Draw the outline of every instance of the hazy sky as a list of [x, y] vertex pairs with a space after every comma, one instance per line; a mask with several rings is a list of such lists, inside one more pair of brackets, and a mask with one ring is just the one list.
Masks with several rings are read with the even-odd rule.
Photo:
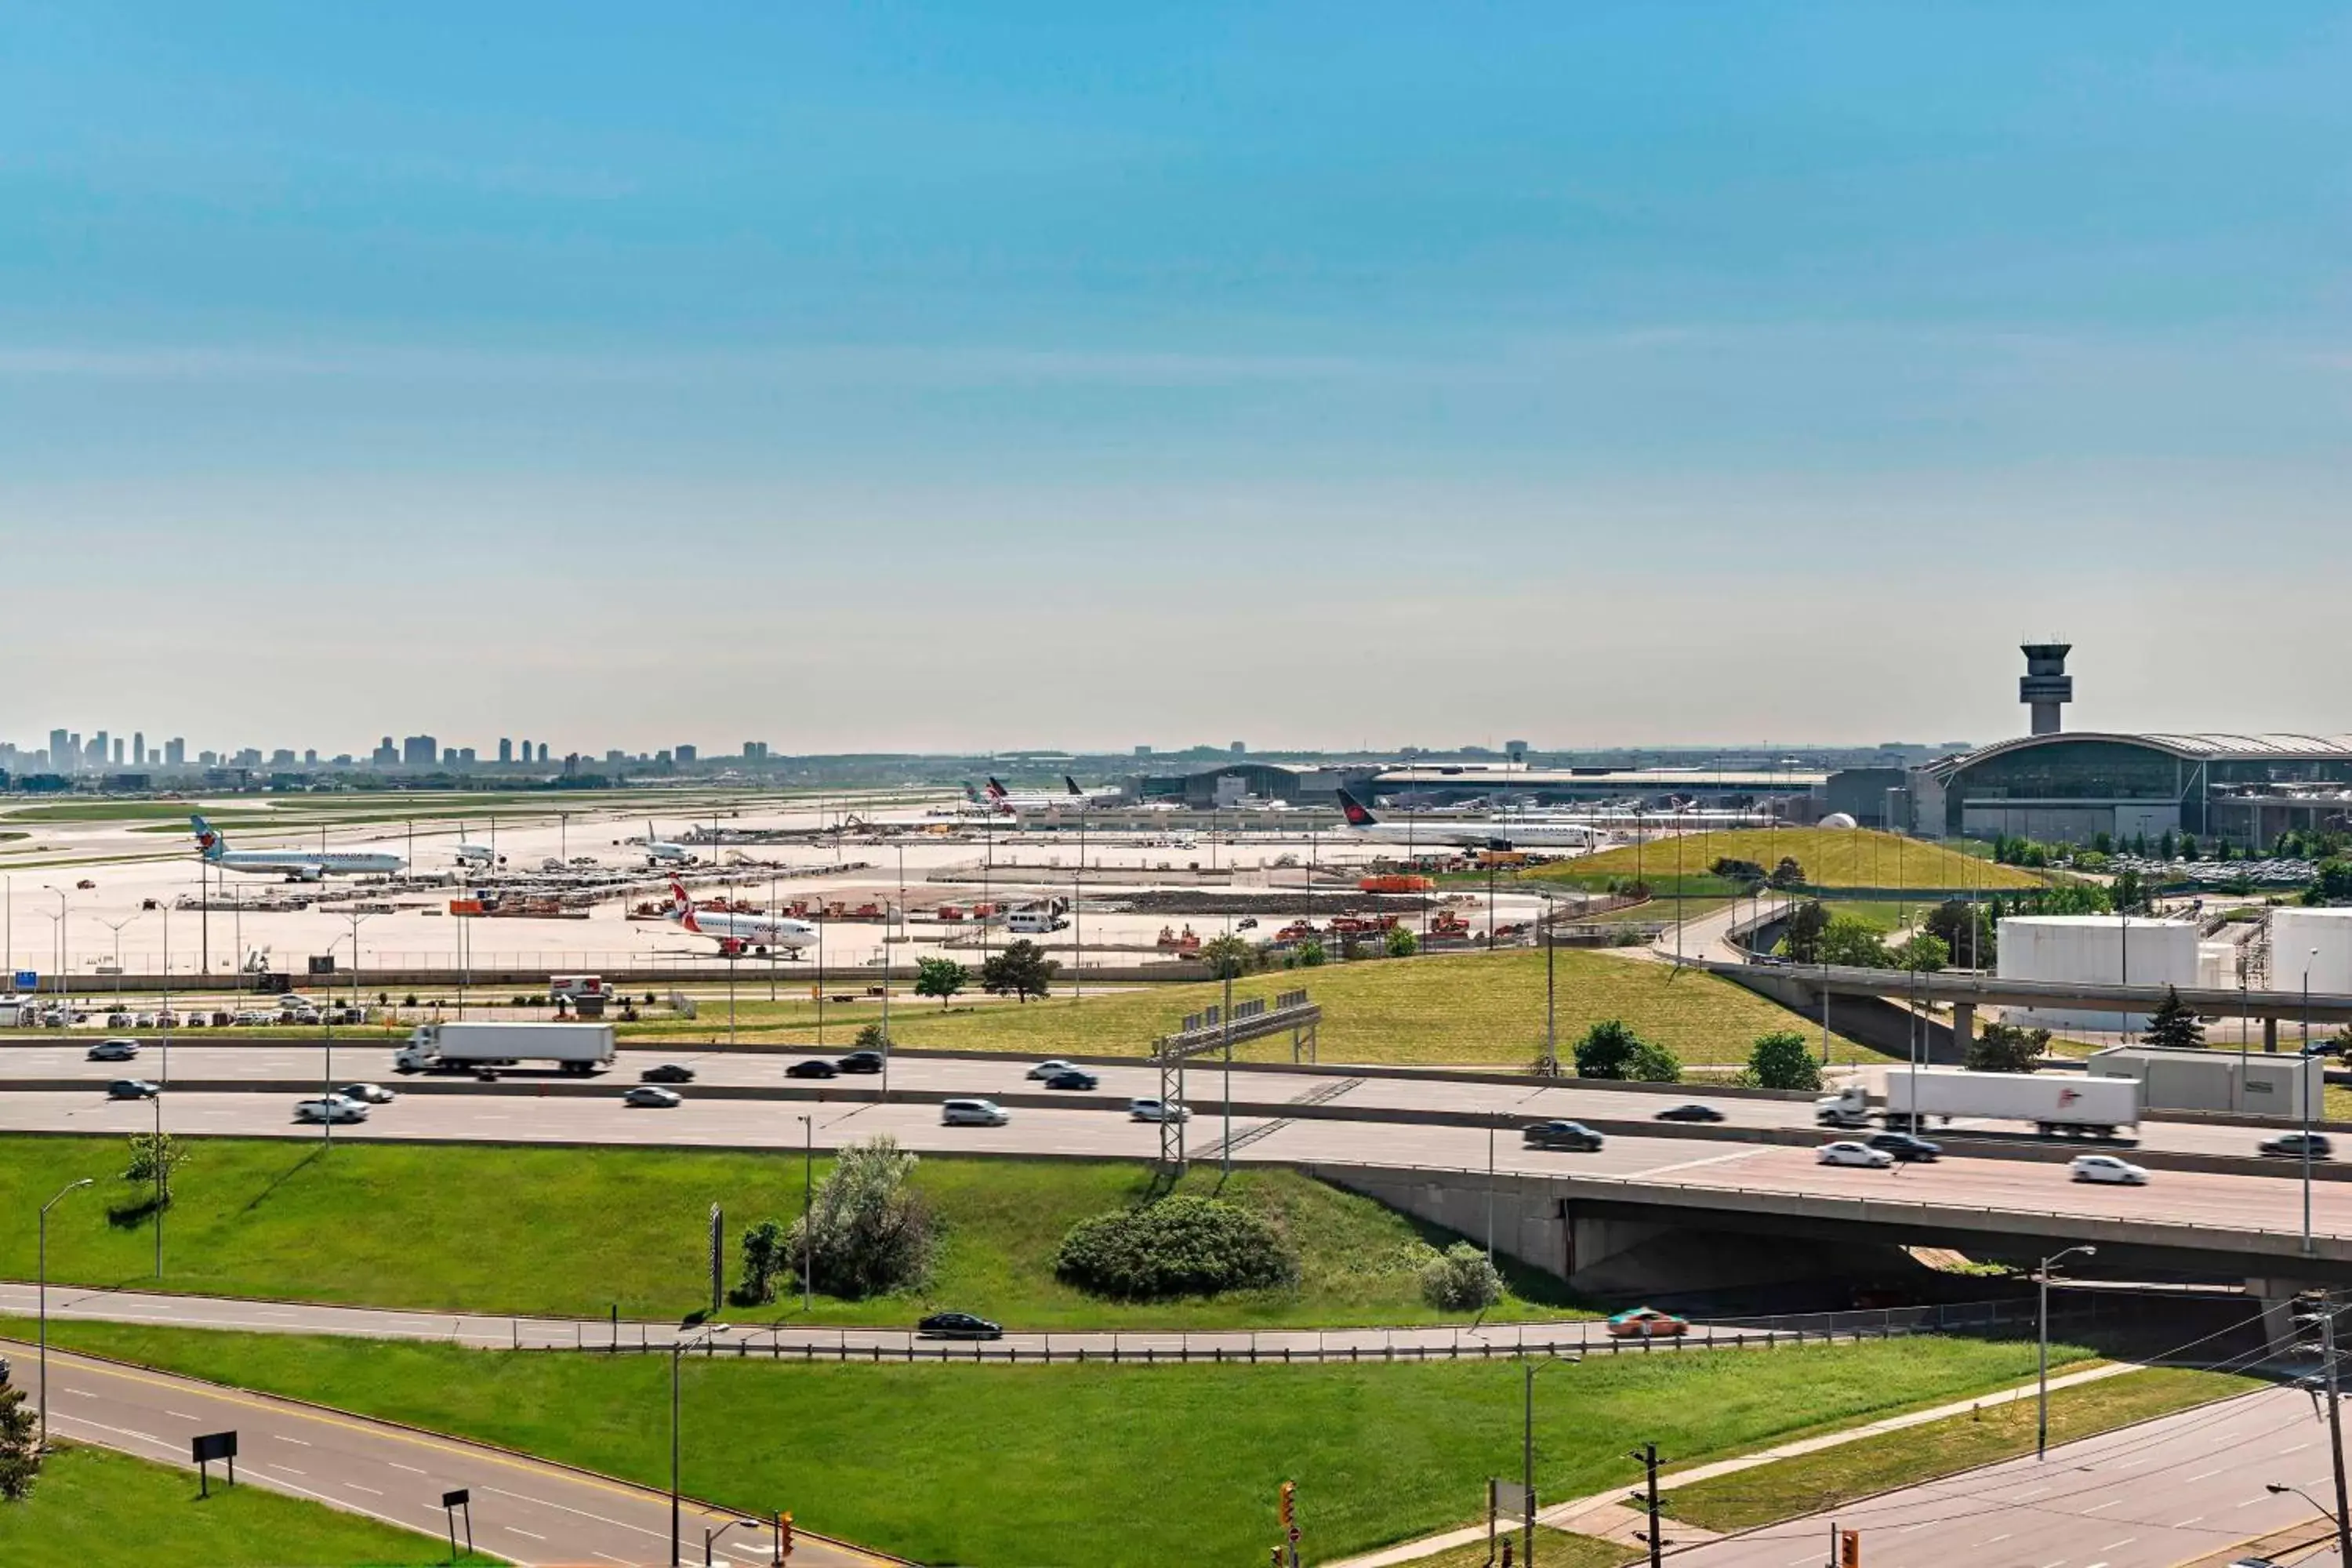
[[2080, 727], [2348, 731], [2346, 540], [2352, 538], [2352, 14], [2340, 5], [1695, 4], [1077, 5], [16, 4], [0, 23], [0, 737], [33, 742], [52, 725], [341, 750], [418, 729], [478, 747], [520, 732], [567, 748], [769, 741], [783, 750], [1215, 742], [1313, 745], [1989, 738], [2016, 732], [2020, 636], [2074, 637]]

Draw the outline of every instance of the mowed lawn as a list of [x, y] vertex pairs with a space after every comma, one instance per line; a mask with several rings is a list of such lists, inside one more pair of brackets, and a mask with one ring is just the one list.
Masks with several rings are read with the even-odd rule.
[[[2034, 874], [1933, 843], [1873, 830], [1786, 827], [1684, 835], [1681, 848], [1685, 873], [1702, 872], [1717, 858], [1746, 860], [1771, 870], [1783, 857], [1797, 858], [1810, 885], [1821, 888], [1903, 888], [1921, 889], [2028, 889], [2043, 885]], [[1555, 863], [1526, 873], [1528, 879], [1559, 880], [1580, 886], [1601, 886], [1612, 879], [1633, 879], [1638, 868], [1644, 879], [1657, 883], [1672, 876], [1677, 849], [1672, 840], [1659, 840]]]
[[[152, 1224], [109, 1212], [139, 1203], [145, 1189], [120, 1179], [128, 1153], [120, 1139], [0, 1137], [0, 1213], [23, 1215], [75, 1178], [95, 1177], [96, 1189], [67, 1198], [49, 1215], [49, 1279], [76, 1284], [455, 1311], [603, 1318], [616, 1306], [624, 1317], [674, 1321], [708, 1304], [708, 1210], [716, 1201], [727, 1215], [730, 1280], [738, 1274], [733, 1238], [761, 1219], [799, 1215], [804, 1170], [799, 1154], [342, 1143], [332, 1150], [274, 1140], [198, 1140], [165, 1221], [165, 1276], [153, 1279]], [[1230, 1328], [1469, 1321], [1426, 1306], [1418, 1287], [1425, 1243], [1453, 1240], [1370, 1200], [1277, 1168], [1237, 1170], [1223, 1194], [1266, 1215], [1295, 1240], [1303, 1272], [1297, 1288], [1144, 1304], [1099, 1301], [1056, 1280], [1052, 1260], [1062, 1237], [1077, 1220], [1142, 1201], [1150, 1175], [1140, 1163], [923, 1157], [913, 1184], [942, 1222], [946, 1244], [928, 1290], [856, 1302], [818, 1296], [805, 1317], [798, 1296], [735, 1314], [745, 1321], [906, 1326], [934, 1306], [980, 1312], [1018, 1328]], [[1507, 1276], [1514, 1293], [1488, 1314], [1499, 1318], [1588, 1316], [1550, 1276], [1515, 1269]], [[0, 1276], [32, 1279], [37, 1233], [28, 1223], [0, 1227]], [[1216, 1172], [1202, 1166], [1181, 1190], [1215, 1194]]]
[[[101, 1448], [68, 1445], [50, 1454], [29, 1500], [0, 1505], [0, 1561], [14, 1568], [106, 1568], [119, 1564], [202, 1564], [208, 1568], [265, 1568], [284, 1563], [313, 1568], [442, 1564], [449, 1561], [445, 1542], [250, 1485], [215, 1485], [201, 1501], [194, 1474]], [[478, 1564], [503, 1561], [485, 1555], [461, 1555], [461, 1561]]]
[[[1296, 1480], [1305, 1558], [1322, 1561], [1467, 1522], [1483, 1513], [1486, 1478], [1519, 1469], [1522, 1373], [1511, 1363], [1289, 1366], [876, 1366], [688, 1358], [684, 1365], [683, 1483], [691, 1493], [756, 1513], [790, 1508], [805, 1526], [926, 1563], [1118, 1568], [1263, 1561], [1276, 1539], [1278, 1485]], [[1538, 1380], [1536, 1439], [1538, 1495], [1572, 1498], [1633, 1480], [1632, 1447], [1654, 1440], [1670, 1463], [1685, 1464], [2021, 1383], [2032, 1373], [2032, 1343], [1923, 1338], [1850, 1346], [1608, 1358], [1550, 1367]], [[73, 1322], [51, 1325], [53, 1338], [75, 1347], [503, 1444], [653, 1486], [668, 1481], [667, 1357], [533, 1353]]]
[[[1529, 1067], [1541, 1053], [1546, 1022], [1546, 957], [1539, 950], [1375, 960], [1249, 975], [1233, 984], [1236, 1003], [1303, 987], [1323, 1009], [1318, 1054], [1324, 1062]], [[1620, 1017], [1690, 1063], [1744, 1064], [1756, 1037], [1780, 1028], [1818, 1029], [1813, 1023], [1727, 980], [1606, 950], [1558, 950], [1554, 1014], [1561, 1054], [1595, 1022]], [[1137, 987], [1070, 1000], [1065, 983], [1049, 1001], [940, 1008], [935, 1002], [893, 1006], [890, 1033], [899, 1045], [1050, 1055], [1144, 1055], [1187, 1016], [1223, 1003], [1221, 984]], [[738, 1037], [814, 1042], [814, 1018], [805, 1004], [738, 1003]], [[724, 1038], [725, 1005], [704, 1002], [698, 1020], [622, 1030], [625, 1038]], [[846, 1048], [858, 1021], [877, 1016], [864, 1005], [852, 1016], [829, 1007], [825, 1044]], [[1290, 1040], [1286, 1035], [1237, 1047], [1238, 1058], [1288, 1061]]]

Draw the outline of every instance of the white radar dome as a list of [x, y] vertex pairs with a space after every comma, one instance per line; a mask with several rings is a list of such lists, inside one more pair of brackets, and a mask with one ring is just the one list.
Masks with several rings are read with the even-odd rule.
[[1823, 829], [1854, 829], [1859, 826], [1856, 818], [1849, 814], [1840, 812], [1828, 814], [1817, 825]]

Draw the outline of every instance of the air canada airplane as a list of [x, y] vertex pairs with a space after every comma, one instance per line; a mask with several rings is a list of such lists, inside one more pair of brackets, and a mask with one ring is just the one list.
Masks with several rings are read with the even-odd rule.
[[194, 815], [191, 819], [200, 854], [207, 863], [224, 869], [257, 874], [278, 874], [294, 881], [317, 881], [327, 876], [389, 874], [402, 870], [406, 863], [401, 857], [386, 853], [291, 849], [231, 850], [224, 835], [211, 826], [202, 815]]
[[740, 914], [696, 910], [681, 882], [671, 881], [673, 901], [669, 919], [688, 932], [716, 940], [722, 954], [731, 957], [751, 951], [763, 952], [771, 948], [795, 952], [817, 941], [817, 927], [808, 922], [777, 916]]
[[1473, 819], [1441, 817], [1403, 822], [1378, 818], [1343, 787], [1337, 792], [1348, 830], [1367, 838], [1389, 844], [1442, 846], [1505, 850], [1527, 847], [1590, 847], [1604, 835], [1591, 826], [1553, 821], [1497, 818]]
[[695, 861], [696, 856], [683, 844], [660, 840], [655, 831], [653, 822], [648, 818], [646, 848], [649, 866], [658, 866], [666, 863], [676, 864], [688, 864]]

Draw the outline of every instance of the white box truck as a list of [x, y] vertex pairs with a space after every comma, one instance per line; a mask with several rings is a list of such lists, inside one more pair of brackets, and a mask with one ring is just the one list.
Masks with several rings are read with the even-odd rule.
[[1890, 1127], [1911, 1127], [1916, 1118], [1937, 1117], [1945, 1119], [1980, 1118], [2032, 1122], [2043, 1133], [2086, 1134], [2107, 1137], [2137, 1125], [2139, 1114], [2139, 1084], [2131, 1079], [2102, 1079], [2070, 1073], [2017, 1074], [1942, 1069], [1916, 1071], [1898, 1067], [1887, 1074], [1885, 1122]]
[[614, 1027], [607, 1024], [526, 1022], [443, 1022], [418, 1026], [393, 1060], [398, 1072], [472, 1072], [532, 1061], [553, 1063], [567, 1073], [586, 1075], [613, 1066], [616, 1039]]

